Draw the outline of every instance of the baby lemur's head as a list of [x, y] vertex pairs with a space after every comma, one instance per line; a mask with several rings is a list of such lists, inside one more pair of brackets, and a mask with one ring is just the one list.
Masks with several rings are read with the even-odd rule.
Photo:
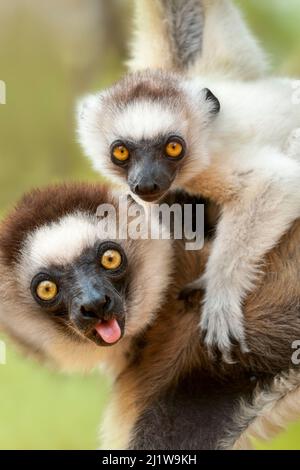
[[35, 191], [24, 197], [13, 212], [1, 223], [0, 234], [0, 327], [19, 343], [31, 351], [70, 366], [82, 365], [87, 368], [109, 344], [117, 348], [119, 343], [139, 332], [149, 324], [159, 307], [168, 284], [171, 265], [171, 242], [167, 240], [117, 239], [112, 226], [107, 229], [105, 217], [99, 220], [96, 216], [97, 207], [102, 204], [109, 204], [118, 210], [118, 194], [102, 186], [77, 185], [51, 187], [40, 191]]
[[96, 169], [106, 175], [114, 177], [119, 182], [127, 184], [134, 195], [148, 202], [157, 201], [172, 187], [183, 184], [208, 165], [208, 157], [205, 150], [210, 128], [209, 124], [220, 109], [219, 101], [209, 90], [179, 76], [159, 71], [147, 71], [127, 76], [113, 87], [101, 93], [84, 98], [79, 105], [78, 114], [78, 130], [80, 141], [86, 153], [91, 159]]

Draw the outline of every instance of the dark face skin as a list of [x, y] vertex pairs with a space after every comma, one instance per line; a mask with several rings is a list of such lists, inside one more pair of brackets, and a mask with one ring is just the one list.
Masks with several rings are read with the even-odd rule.
[[180, 168], [182, 160], [186, 153], [186, 145], [181, 136], [173, 135], [161, 136], [156, 139], [150, 140], [143, 140], [139, 142], [119, 141], [114, 142], [111, 147], [111, 160], [116, 165], [125, 173], [128, 184], [132, 192], [144, 201], [149, 202], [159, 201], [170, 188]]
[[[128, 284], [127, 261], [126, 256], [121, 246], [114, 242], [105, 241], [98, 243], [95, 247], [87, 249], [69, 266], [53, 266], [42, 269], [33, 279], [31, 285], [31, 292], [33, 297], [43, 310], [57, 322], [69, 331], [71, 327], [79, 333], [100, 346], [109, 346], [96, 331], [95, 327], [101, 323], [109, 322], [115, 318], [121, 331], [121, 338], [124, 334], [125, 322], [124, 300]], [[42, 300], [38, 294], [38, 286], [45, 281], [49, 281], [57, 286], [57, 293], [52, 300]], [[107, 264], [112, 262], [106, 253], [114, 253], [116, 258], [112, 264], [107, 268], [102, 263], [104, 255]], [[110, 266], [116, 266], [116, 259], [119, 265], [112, 270]]]

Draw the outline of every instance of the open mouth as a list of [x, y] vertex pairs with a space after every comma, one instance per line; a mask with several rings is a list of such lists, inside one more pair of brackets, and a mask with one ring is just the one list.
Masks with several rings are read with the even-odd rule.
[[120, 326], [118, 322], [115, 318], [113, 318], [107, 321], [101, 321], [96, 325], [95, 330], [96, 332], [105, 343], [110, 344], [114, 344], [119, 341], [122, 335], [122, 332]]
[[101, 320], [97, 323], [93, 329], [92, 333], [89, 335], [89, 339], [90, 339], [100, 346], [111, 346], [117, 343], [122, 337], [124, 333], [124, 322], [121, 318], [120, 320], [113, 317], [108, 320]]

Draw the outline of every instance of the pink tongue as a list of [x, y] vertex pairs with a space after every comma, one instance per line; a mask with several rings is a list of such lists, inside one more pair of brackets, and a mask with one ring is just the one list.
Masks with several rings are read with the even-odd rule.
[[113, 344], [115, 343], [120, 339], [121, 335], [121, 330], [118, 323], [115, 319], [111, 319], [111, 320], [104, 322], [99, 323], [95, 328], [100, 337], [107, 343], [109, 344]]

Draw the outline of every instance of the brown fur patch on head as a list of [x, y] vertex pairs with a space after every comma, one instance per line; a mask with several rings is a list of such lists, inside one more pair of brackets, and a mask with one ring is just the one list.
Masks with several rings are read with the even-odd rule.
[[113, 200], [106, 185], [93, 185], [74, 183], [73, 184], [55, 185], [42, 189], [36, 189], [25, 195], [1, 224], [0, 229], [0, 249], [3, 260], [8, 266], [18, 261], [20, 256], [20, 250], [25, 240], [29, 233], [46, 224], [57, 221], [61, 218], [75, 211], [81, 211], [90, 213], [95, 215], [98, 206], [102, 203], [108, 203]]
[[131, 102], [136, 101], [140, 99], [144, 100], [148, 100], [152, 102], [160, 101], [175, 102], [182, 99], [182, 92], [178, 89], [176, 76], [161, 70], [147, 70], [145, 71], [129, 74], [114, 86], [110, 91], [109, 98], [113, 98], [120, 107], [125, 106]]

